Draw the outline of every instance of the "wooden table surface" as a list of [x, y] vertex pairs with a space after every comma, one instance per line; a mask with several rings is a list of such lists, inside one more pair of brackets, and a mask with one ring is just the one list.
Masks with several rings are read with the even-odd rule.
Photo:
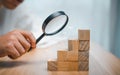
[[58, 71], [50, 72], [52, 71], [47, 71], [47, 60], [52, 59], [58, 58], [57, 57], [57, 51], [60, 50], [66, 50], [68, 46], [67, 45], [67, 41], [68, 40], [59, 42], [56, 44], [46, 48], [39, 48], [35, 49], [19, 58], [15, 60], [12, 60], [7, 57], [1, 58], [0, 59], [0, 75], [89, 75], [87, 74], [92, 75], [120, 75], [120, 59], [119, 59], [110, 53], [106, 51], [98, 45], [91, 43], [90, 53], [90, 57], [89, 60], [90, 58], [89, 68], [89, 72], [85, 72], [71, 71]]

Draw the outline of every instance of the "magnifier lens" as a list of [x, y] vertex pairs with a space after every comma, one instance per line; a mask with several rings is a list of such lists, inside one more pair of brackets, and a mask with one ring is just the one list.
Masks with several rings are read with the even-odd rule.
[[45, 33], [47, 34], [51, 34], [57, 31], [62, 28], [66, 21], [67, 17], [63, 15], [62, 15], [60, 16], [59, 16], [50, 21], [47, 25], [45, 29]]

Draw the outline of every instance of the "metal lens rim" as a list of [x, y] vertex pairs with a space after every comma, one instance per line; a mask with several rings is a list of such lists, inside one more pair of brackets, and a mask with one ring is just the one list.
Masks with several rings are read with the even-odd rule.
[[[64, 29], [67, 24], [69, 19], [67, 15], [62, 11], [58, 11], [54, 13], [47, 17], [45, 21], [43, 22], [42, 29], [46, 36], [47, 35], [54, 35], [58, 33], [62, 30]], [[49, 22], [53, 19], [60, 16], [62, 15], [66, 16], [66, 20], [62, 27], [60, 28], [56, 31], [52, 33], [46, 33], [45, 30], [46, 27]]]

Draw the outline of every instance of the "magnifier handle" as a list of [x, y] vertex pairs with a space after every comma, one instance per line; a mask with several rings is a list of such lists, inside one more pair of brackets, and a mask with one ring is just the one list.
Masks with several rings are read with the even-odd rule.
[[[36, 45], [45, 35], [45, 33], [43, 33], [36, 41]], [[32, 47], [30, 47], [30, 50], [29, 48], [28, 52], [31, 51]]]
[[45, 35], [45, 33], [43, 33], [36, 41], [36, 45]]

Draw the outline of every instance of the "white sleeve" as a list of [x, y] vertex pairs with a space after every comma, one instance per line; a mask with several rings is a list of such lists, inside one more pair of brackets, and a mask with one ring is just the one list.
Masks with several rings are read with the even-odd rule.
[[[0, 30], [1, 28], [3, 32], [6, 33], [12, 30], [16, 29], [25, 30], [33, 32], [33, 33], [36, 37], [39, 33], [40, 35], [42, 30], [41, 27], [42, 23], [40, 17], [39, 17], [36, 15], [31, 11], [30, 11], [28, 7], [23, 3], [24, 4], [22, 4], [19, 6], [14, 10], [9, 10], [5, 8], [4, 9], [4, 13], [5, 11], [4, 16], [5, 14], [3, 21], [4, 19], [3, 27], [4, 28], [0, 27]], [[1, 34], [1, 30], [0, 31]]]

